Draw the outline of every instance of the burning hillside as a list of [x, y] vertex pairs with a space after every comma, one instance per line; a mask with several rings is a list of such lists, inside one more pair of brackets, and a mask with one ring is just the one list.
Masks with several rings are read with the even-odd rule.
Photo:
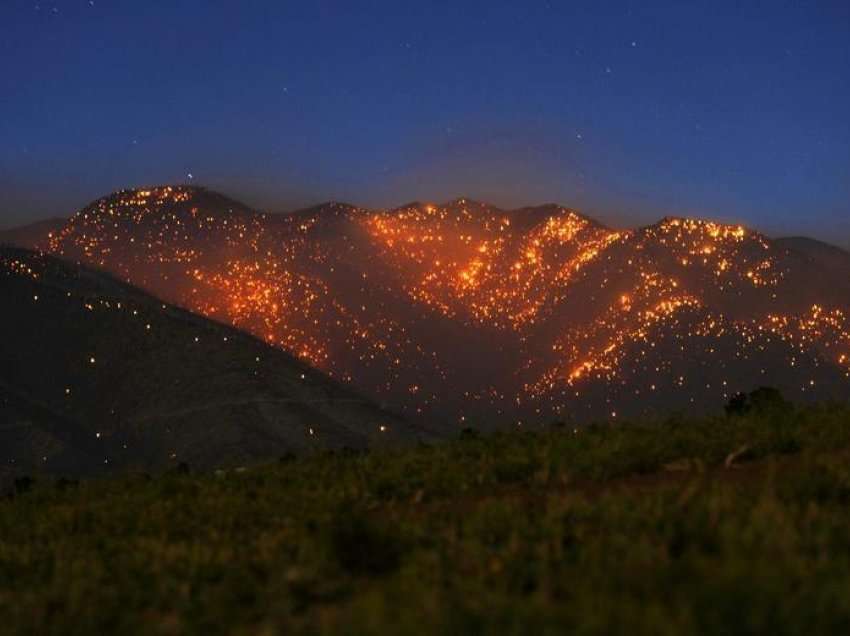
[[49, 240], [51, 253], [103, 268], [173, 303], [247, 331], [406, 413], [484, 425], [645, 414], [688, 408], [717, 408], [734, 393], [770, 383], [797, 400], [842, 397], [850, 385], [850, 283], [844, 275], [746, 228], [674, 217], [640, 230], [611, 230], [567, 208], [548, 206], [509, 211], [462, 199], [440, 206], [414, 204], [395, 210], [377, 212], [334, 203], [288, 215], [263, 215], [210, 191], [182, 186], [118, 192], [80, 211]]

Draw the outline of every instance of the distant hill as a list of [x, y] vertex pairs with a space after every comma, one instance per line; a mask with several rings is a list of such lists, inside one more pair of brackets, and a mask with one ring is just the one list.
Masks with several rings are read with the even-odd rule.
[[195, 469], [270, 459], [315, 448], [361, 448], [371, 445], [420, 439], [418, 432], [394, 416], [282, 351], [266, 345], [247, 334], [168, 305], [107, 275], [24, 250], [3, 247], [0, 251], [0, 294], [4, 305], [0, 317], [0, 481], [19, 474], [88, 475], [114, 470], [156, 471], [185, 462]]
[[252, 333], [410, 417], [484, 427], [651, 415], [680, 411], [718, 410], [733, 394], [763, 385], [776, 386], [794, 401], [846, 399], [850, 385], [850, 277], [832, 264], [835, 254], [807, 243], [774, 241], [751, 229], [698, 219], [668, 218], [638, 230], [611, 229], [573, 210], [553, 204], [510, 211], [462, 198], [439, 206], [415, 203], [393, 210], [369, 210], [335, 202], [287, 215], [264, 215], [216, 193], [196, 188], [168, 186], [114, 193], [77, 212], [48, 244], [55, 255], [100, 267], [177, 305]]
[[61, 218], [55, 218], [37, 222], [16, 228], [4, 230], [0, 230], [0, 245], [19, 247], [30, 249], [42, 248], [47, 246], [51, 233], [59, 231], [67, 223], [67, 219]]
[[837, 268], [845, 272], [850, 272], [850, 252], [838, 247], [817, 240], [804, 237], [789, 237], [775, 240], [775, 244], [779, 247], [785, 248], [792, 252], [806, 257], [819, 266], [826, 268]]

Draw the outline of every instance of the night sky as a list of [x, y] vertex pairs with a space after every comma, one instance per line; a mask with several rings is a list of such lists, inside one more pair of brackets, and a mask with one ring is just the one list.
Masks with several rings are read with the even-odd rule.
[[190, 181], [216, 189], [265, 209], [283, 210], [332, 199], [370, 206], [397, 206], [412, 200], [439, 201], [465, 196], [509, 207], [553, 201], [577, 208], [609, 223], [629, 226], [652, 222], [667, 214], [703, 216], [746, 223], [774, 234], [806, 234], [850, 245], [850, 1], [747, 1], [523, 2], [271, 2], [196, 0], [61, 0], [38, 2], [2, 0], [0, 12], [0, 227], [70, 213], [98, 196], [123, 187]]

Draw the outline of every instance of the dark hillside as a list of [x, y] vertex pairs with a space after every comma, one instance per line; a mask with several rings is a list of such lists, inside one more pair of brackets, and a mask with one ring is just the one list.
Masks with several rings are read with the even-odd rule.
[[175, 308], [106, 275], [30, 252], [7, 248], [0, 251], [0, 292], [5, 306], [0, 318], [3, 337], [0, 347], [0, 427], [3, 472], [8, 475], [41, 473], [86, 474], [125, 469], [156, 470], [182, 463], [201, 468], [268, 459], [313, 448], [358, 448], [392, 441], [418, 439], [417, 434], [393, 416], [287, 354], [234, 329]]
[[10, 246], [31, 249], [47, 249], [52, 234], [61, 230], [67, 224], [67, 219], [57, 218], [37, 222], [23, 226], [4, 230], [0, 230], [0, 246]]

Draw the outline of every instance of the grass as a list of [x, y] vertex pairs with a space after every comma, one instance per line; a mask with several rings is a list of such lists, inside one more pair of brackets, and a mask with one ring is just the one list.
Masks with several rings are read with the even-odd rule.
[[174, 473], [154, 478], [136, 476], [102, 481], [20, 484], [21, 492], [0, 503], [0, 629], [7, 634], [477, 634], [749, 634], [850, 633], [850, 409], [824, 406], [804, 409], [785, 408], [715, 419], [674, 418], [667, 421], [479, 436], [469, 434], [441, 445], [359, 454], [324, 454], [246, 470], [215, 474]]

